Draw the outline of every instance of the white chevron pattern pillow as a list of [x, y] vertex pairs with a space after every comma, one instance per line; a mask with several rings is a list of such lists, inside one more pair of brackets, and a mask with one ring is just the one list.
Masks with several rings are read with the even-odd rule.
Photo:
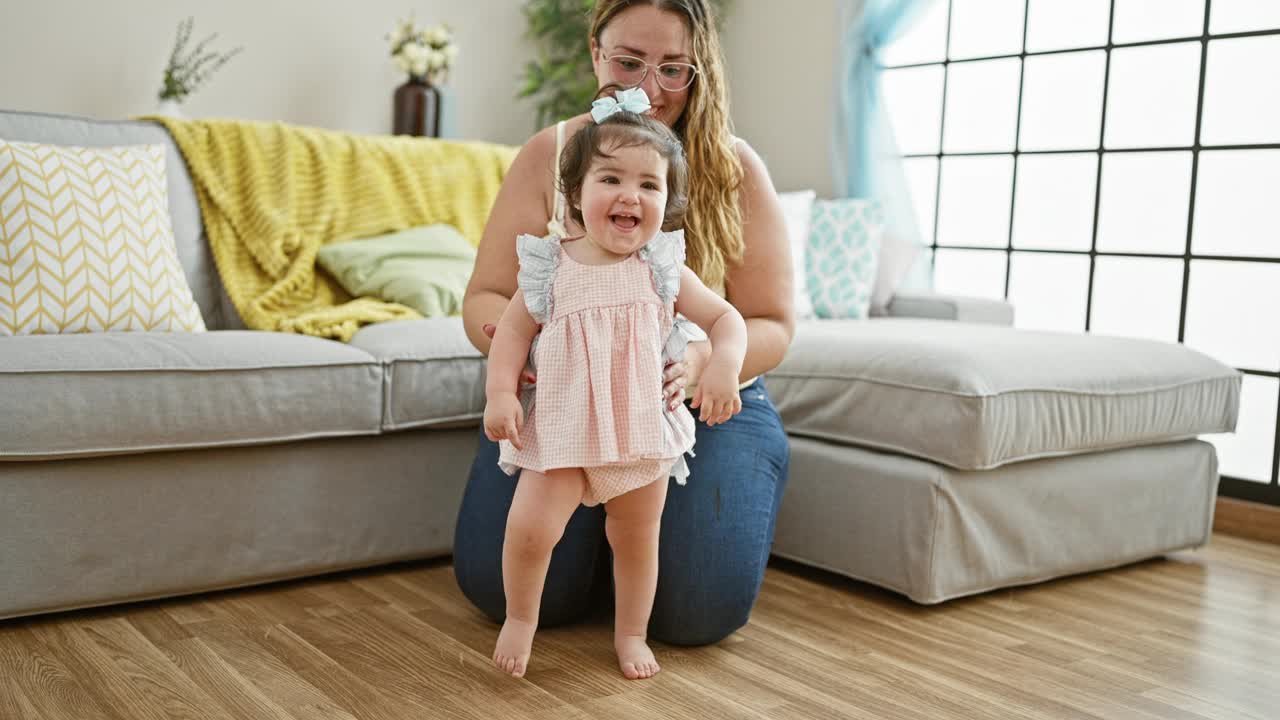
[[179, 263], [168, 206], [164, 146], [156, 145], [109, 147], [60, 146], [0, 140], [0, 335], [52, 334], [109, 331], [205, 331], [205, 326]]

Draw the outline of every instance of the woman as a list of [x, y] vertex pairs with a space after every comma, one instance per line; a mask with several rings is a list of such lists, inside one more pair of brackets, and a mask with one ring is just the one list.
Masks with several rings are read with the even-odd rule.
[[[708, 286], [724, 294], [747, 320], [748, 348], [741, 376], [743, 411], [728, 423], [711, 427], [699, 422], [687, 486], [671, 486], [661, 521], [659, 579], [650, 625], [650, 637], [676, 646], [715, 643], [745, 624], [762, 582], [788, 466], [788, 441], [759, 376], [781, 362], [794, 332], [790, 259], [781, 207], [760, 157], [745, 143], [733, 137], [720, 46], [707, 0], [598, 0], [593, 16], [589, 47], [599, 85], [640, 86], [651, 100], [650, 115], [673, 128], [683, 141], [690, 166], [690, 199], [685, 223], [688, 264]], [[516, 236], [522, 233], [580, 235], [556, 189], [556, 166], [565, 139], [592, 120], [586, 113], [537, 133], [521, 150], [507, 175], [490, 216], [464, 303], [464, 323], [470, 342], [487, 355], [493, 329], [517, 287]], [[516, 482], [497, 467], [498, 447], [482, 434], [459, 514], [454, 547], [454, 568], [460, 588], [479, 609], [501, 623], [505, 605], [501, 572], [502, 540]], [[579, 619], [589, 613], [599, 594], [589, 590], [608, 591], [608, 550], [601, 508], [579, 507], [552, 554], [541, 605], [540, 625], [549, 626]], [[684, 362], [667, 367], [664, 394], [674, 407], [694, 387], [711, 351], [706, 343], [691, 343]]]

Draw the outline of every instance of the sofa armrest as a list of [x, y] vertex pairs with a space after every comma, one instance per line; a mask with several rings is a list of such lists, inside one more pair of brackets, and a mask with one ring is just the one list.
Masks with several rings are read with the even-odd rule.
[[952, 296], [928, 292], [897, 292], [882, 315], [889, 317], [906, 317], [940, 319], [998, 325], [1013, 326], [1014, 307], [1005, 301], [973, 297]]

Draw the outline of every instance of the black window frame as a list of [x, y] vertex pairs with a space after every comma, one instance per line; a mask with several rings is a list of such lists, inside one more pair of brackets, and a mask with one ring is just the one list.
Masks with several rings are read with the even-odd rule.
[[[947, 0], [946, 37], [943, 60], [882, 66], [882, 71], [940, 66], [943, 71], [941, 92], [942, 96], [937, 153], [903, 153], [903, 159], [936, 158], [933, 223], [928, 243], [935, 263], [937, 249], [1006, 252], [1003, 298], [1009, 297], [1013, 253], [1089, 256], [1089, 266], [1083, 331], [1090, 332], [1095, 272], [1097, 257], [1117, 257], [1182, 260], [1183, 270], [1177, 341], [1184, 343], [1192, 261], [1209, 260], [1262, 263], [1280, 263], [1280, 257], [1195, 254], [1192, 249], [1200, 150], [1280, 150], [1280, 143], [1262, 143], [1203, 146], [1200, 141], [1208, 45], [1213, 40], [1280, 35], [1280, 28], [1216, 34], [1209, 33], [1212, 0], [1205, 0], [1203, 23], [1199, 35], [1121, 43], [1113, 42], [1115, 0], [1110, 0], [1106, 44], [1028, 52], [1026, 46], [1030, 0], [1025, 0], [1021, 52], [950, 59], [952, 0]], [[1146, 146], [1107, 149], [1104, 145], [1112, 50], [1190, 42], [1199, 42], [1200, 59], [1193, 144], [1186, 146]], [[1103, 161], [1108, 153], [1180, 151], [1191, 153], [1190, 191], [1184, 251], [1180, 254], [1132, 252], [1098, 251], [1097, 244]], [[1096, 148], [1019, 150], [1025, 65], [1026, 58], [1105, 50], [1101, 112]], [[1080, 154], [1096, 153], [1097, 161], [1090, 250], [1014, 248], [1013, 240], [1019, 158], [1024, 155]], [[1019, 58], [1018, 102], [1012, 151], [944, 152], [947, 84], [951, 65], [1013, 58]], [[1012, 170], [1009, 227], [1005, 247], [937, 244], [943, 157], [991, 157], [1012, 156]], [[1219, 492], [1223, 496], [1280, 506], [1280, 395], [1278, 391], [1270, 481], [1266, 482], [1222, 475]], [[1247, 375], [1280, 380], [1280, 371], [1251, 368], [1236, 368]]]

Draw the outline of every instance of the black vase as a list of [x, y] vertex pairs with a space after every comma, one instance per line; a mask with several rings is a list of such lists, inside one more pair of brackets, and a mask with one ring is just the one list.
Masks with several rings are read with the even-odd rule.
[[439, 137], [440, 131], [441, 103], [441, 92], [424, 77], [411, 77], [397, 88], [394, 94], [393, 113], [393, 134], [429, 137]]

